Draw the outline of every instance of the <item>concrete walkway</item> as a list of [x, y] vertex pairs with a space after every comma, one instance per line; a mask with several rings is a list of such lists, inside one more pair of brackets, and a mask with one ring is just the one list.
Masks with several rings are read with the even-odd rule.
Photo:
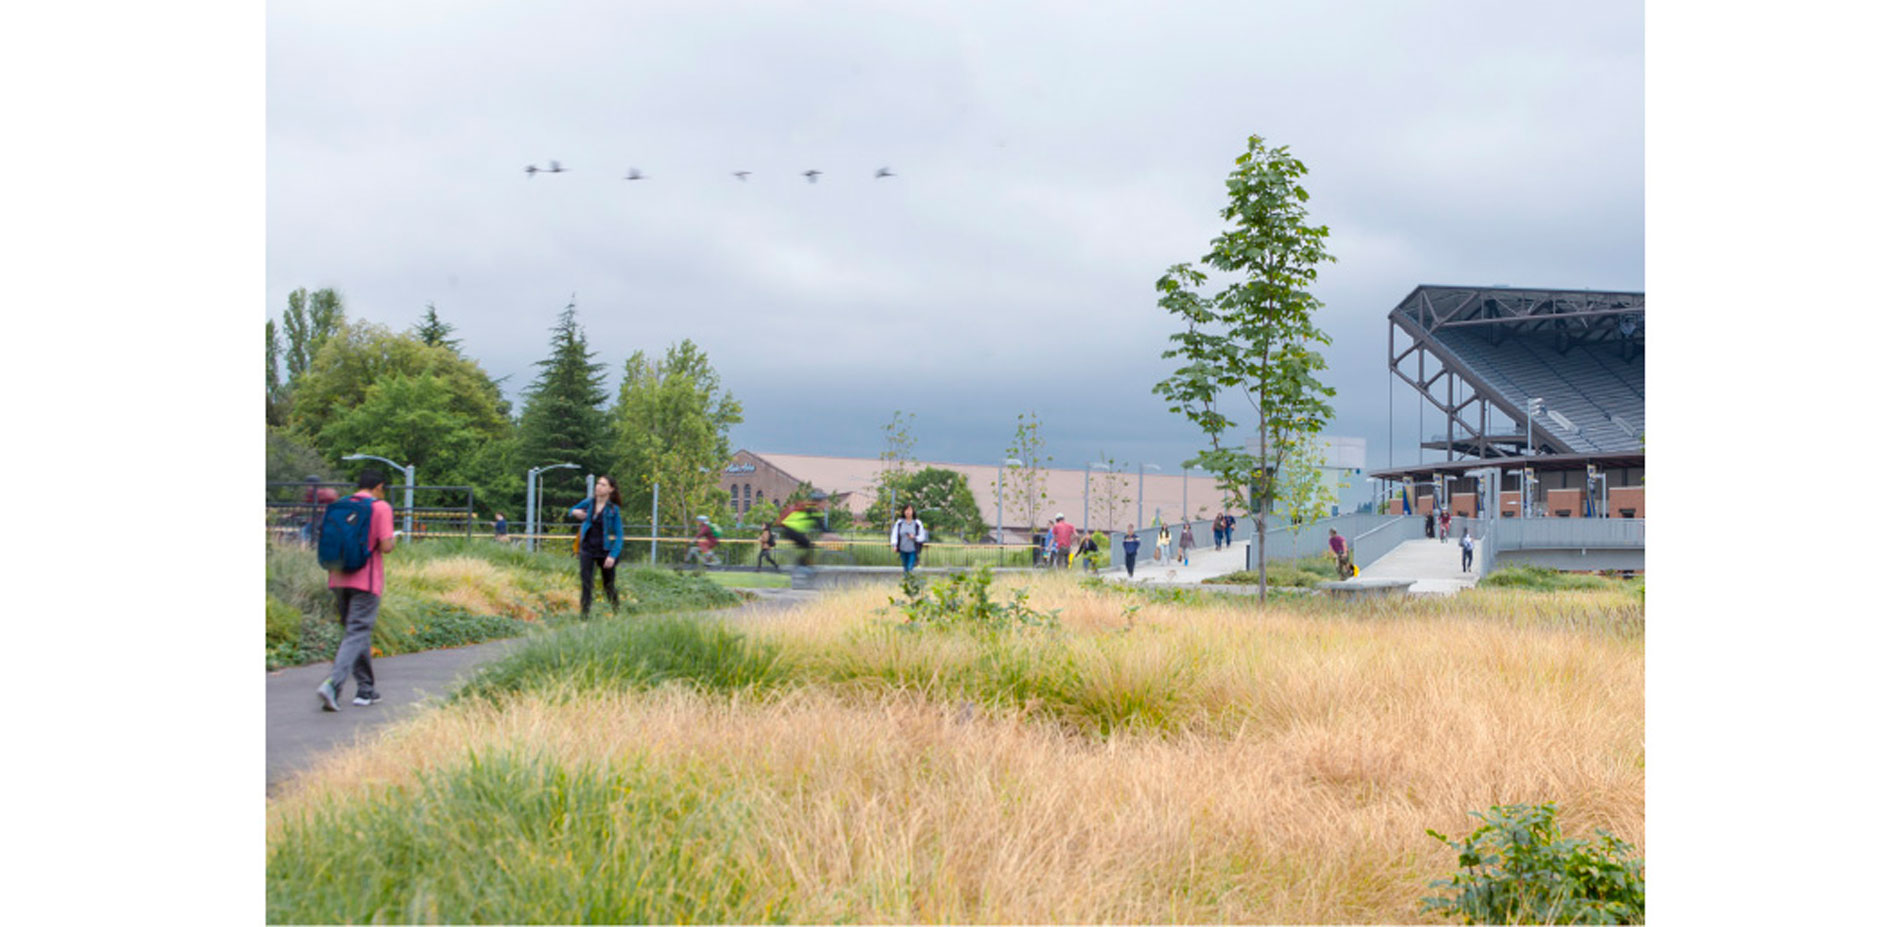
[[[1409, 591], [1413, 594], [1449, 595], [1475, 586], [1479, 577], [1476, 572], [1461, 572], [1461, 552], [1456, 538], [1442, 542], [1436, 539], [1418, 538], [1405, 541], [1383, 557], [1371, 564], [1360, 564], [1360, 574], [1354, 581], [1377, 580], [1410, 580], [1414, 583]], [[1474, 566], [1483, 558], [1482, 541], [1477, 541], [1474, 546], [1473, 560]]]
[[[272, 795], [289, 779], [307, 767], [322, 753], [355, 743], [400, 720], [413, 717], [450, 694], [477, 667], [500, 658], [526, 638], [512, 638], [463, 647], [377, 658], [373, 662], [382, 702], [360, 708], [340, 699], [340, 712], [324, 712], [314, 691], [332, 668], [328, 662], [268, 672], [265, 679], [266, 795]], [[755, 621], [815, 597], [818, 593], [779, 589], [749, 590], [759, 597], [742, 606], [702, 614], [728, 621]], [[354, 695], [354, 681], [344, 684], [346, 698]]]

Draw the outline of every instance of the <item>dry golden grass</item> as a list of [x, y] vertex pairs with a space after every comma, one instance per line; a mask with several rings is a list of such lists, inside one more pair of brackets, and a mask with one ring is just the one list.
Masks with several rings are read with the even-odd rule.
[[531, 621], [550, 610], [578, 609], [578, 591], [574, 583], [555, 584], [525, 571], [508, 569], [474, 556], [449, 556], [414, 562], [392, 562], [389, 567], [390, 582], [420, 597], [460, 607], [479, 615], [501, 615]]
[[[1261, 613], [1245, 600], [1215, 607], [1145, 606], [1129, 631], [1121, 597], [1085, 591], [1060, 580], [1034, 580], [1032, 604], [1063, 609], [1067, 651], [1092, 685], [1172, 685], [1182, 721], [1171, 730], [1120, 730], [1098, 737], [1022, 704], [930, 698], [929, 686], [808, 684], [767, 697], [710, 698], [676, 686], [642, 693], [542, 693], [494, 704], [457, 704], [390, 731], [372, 744], [333, 756], [271, 809], [273, 830], [307, 804], [367, 793], [490, 748], [542, 755], [568, 765], [649, 763], [693, 772], [705, 788], [744, 795], [754, 815], [745, 853], [767, 859], [795, 920], [1045, 922], [1415, 922], [1427, 880], [1447, 874], [1456, 862], [1424, 829], [1463, 835], [1472, 825], [1465, 812], [1510, 802], [1558, 802], [1566, 832], [1599, 827], [1644, 846], [1643, 648], [1640, 637], [1562, 628], [1564, 605], [1542, 598], [1543, 624], [1503, 610], [1531, 605], [1522, 595], [1390, 609], [1373, 621], [1281, 609]], [[975, 644], [960, 635], [916, 635], [907, 644], [864, 630], [865, 616], [886, 594], [867, 591], [836, 595], [750, 630], [776, 640], [791, 658], [860, 666], [914, 659], [952, 676]]]

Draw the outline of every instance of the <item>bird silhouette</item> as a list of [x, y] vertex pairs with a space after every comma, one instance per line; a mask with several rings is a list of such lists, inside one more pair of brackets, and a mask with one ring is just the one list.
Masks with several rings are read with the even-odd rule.
[[816, 169], [811, 169], [804, 172], [804, 175], [807, 179], [809, 183], [815, 183], [818, 181], [818, 177], [822, 172]]
[[550, 161], [551, 166], [545, 170], [548, 172], [558, 173], [567, 171], [561, 166], [559, 161]]
[[626, 180], [637, 180], [644, 179], [644, 175], [636, 168], [634, 168], [629, 170]]
[[874, 179], [879, 179], [887, 177], [892, 177], [897, 176], [887, 167], [880, 167], [874, 176]]
[[743, 182], [747, 181], [748, 175], [752, 172], [748, 171], [742, 170], [732, 172], [732, 175]]
[[535, 174], [540, 170], [537, 166], [531, 164], [526, 167], [525, 170], [528, 179], [532, 179]]

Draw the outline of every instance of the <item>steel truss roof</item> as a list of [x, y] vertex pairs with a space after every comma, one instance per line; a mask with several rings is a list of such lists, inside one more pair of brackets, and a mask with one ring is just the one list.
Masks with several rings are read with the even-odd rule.
[[[1507, 340], [1534, 342], [1563, 355], [1588, 344], [1587, 355], [1612, 347], [1624, 361], [1640, 360], [1644, 345], [1644, 294], [1640, 292], [1419, 285], [1389, 315], [1388, 352], [1390, 372], [1422, 395], [1446, 420], [1446, 433], [1426, 446], [1481, 459], [1515, 457], [1531, 452], [1547, 455], [1639, 450], [1638, 429], [1629, 419], [1641, 419], [1641, 386], [1634, 393], [1633, 415], [1628, 394], [1592, 404], [1591, 439], [1561, 412], [1546, 410], [1533, 420], [1526, 396], [1512, 394], [1472, 367], [1467, 358], [1447, 343], [1500, 346]], [[1534, 421], [1536, 449], [1526, 449], [1525, 422]]]

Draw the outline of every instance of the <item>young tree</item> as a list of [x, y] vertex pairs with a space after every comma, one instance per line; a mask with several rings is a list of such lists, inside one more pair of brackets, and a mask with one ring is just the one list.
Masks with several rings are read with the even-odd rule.
[[730, 429], [743, 421], [743, 405], [728, 391], [720, 389], [720, 379], [708, 356], [689, 339], [669, 347], [662, 359], [650, 360], [640, 351], [626, 361], [620, 394], [611, 414], [613, 438], [611, 458], [616, 472], [647, 487], [660, 485], [662, 524], [689, 524], [696, 515], [729, 510], [729, 500], [719, 489], [722, 470], [731, 460]]
[[1019, 414], [1014, 439], [1005, 452], [1005, 457], [1021, 460], [1022, 466], [1004, 468], [1002, 485], [995, 487], [1006, 509], [1018, 513], [1032, 530], [1039, 525], [1042, 504], [1047, 500], [1045, 466], [1052, 460], [1043, 454], [1045, 443], [1041, 436], [1039, 419], [1033, 411]]
[[[1212, 446], [1191, 460], [1230, 485], [1245, 485], [1253, 470], [1262, 473], [1261, 512], [1270, 511], [1287, 454], [1302, 435], [1317, 434], [1334, 412], [1325, 400], [1335, 393], [1315, 377], [1326, 366], [1317, 348], [1331, 341], [1313, 320], [1322, 305], [1309, 291], [1320, 263], [1335, 260], [1323, 247], [1330, 230], [1307, 224], [1307, 193], [1297, 182], [1308, 170], [1283, 147], [1268, 149], [1258, 136], [1249, 136], [1247, 149], [1226, 181], [1230, 199], [1221, 216], [1235, 225], [1213, 239], [1201, 265], [1239, 278], [1208, 298], [1196, 290], [1207, 281], [1206, 273], [1186, 263], [1171, 266], [1156, 284], [1161, 308], [1186, 322], [1186, 329], [1169, 336], [1174, 345], [1161, 355], [1186, 362], [1153, 390], [1207, 434]], [[1255, 412], [1251, 424], [1258, 437], [1258, 453], [1222, 442], [1229, 429], [1241, 424], [1216, 411], [1216, 398], [1224, 390], [1237, 390]], [[1265, 557], [1259, 559], [1259, 597], [1266, 601]], [[1256, 518], [1256, 550], [1264, 550], [1264, 518]]]
[[866, 511], [866, 521], [874, 525], [888, 525], [895, 521], [897, 511], [901, 511], [902, 499], [897, 500], [898, 509], [893, 509], [893, 494], [903, 497], [916, 464], [914, 457], [914, 440], [911, 429], [914, 424], [915, 414], [896, 411], [882, 429], [885, 434], [885, 449], [879, 453], [880, 467], [879, 478], [870, 491], [872, 497]]
[[453, 326], [440, 320], [435, 305], [431, 302], [426, 305], [426, 311], [422, 319], [418, 321], [413, 333], [425, 344], [447, 348], [459, 353], [460, 340], [448, 337], [455, 331]]
[[1338, 500], [1338, 492], [1345, 484], [1335, 479], [1329, 479], [1323, 466], [1325, 462], [1324, 447], [1313, 434], [1303, 434], [1295, 436], [1293, 444], [1282, 457], [1283, 463], [1276, 482], [1276, 511], [1289, 520], [1289, 529], [1296, 533], [1316, 521], [1330, 516], [1330, 509]]
[[[572, 302], [562, 312], [551, 330], [550, 355], [537, 363], [540, 373], [524, 394], [515, 469], [525, 472], [528, 468], [566, 462], [577, 464], [580, 469], [551, 471], [543, 480], [543, 499], [559, 500], [567, 494], [579, 499], [592, 489], [583, 485], [587, 473], [607, 473], [610, 446], [608, 415], [602, 408], [609, 396], [604, 387], [604, 365], [593, 362], [584, 331], [576, 320]], [[557, 501], [552, 505], [564, 505], [572, 503]]]
[[1089, 481], [1092, 503], [1101, 505], [1104, 520], [1095, 523], [1106, 525], [1109, 530], [1120, 530], [1122, 523], [1119, 517], [1122, 508], [1136, 501], [1131, 493], [1128, 475], [1122, 469], [1123, 463], [1102, 453], [1100, 462], [1109, 469], [1095, 472]]

